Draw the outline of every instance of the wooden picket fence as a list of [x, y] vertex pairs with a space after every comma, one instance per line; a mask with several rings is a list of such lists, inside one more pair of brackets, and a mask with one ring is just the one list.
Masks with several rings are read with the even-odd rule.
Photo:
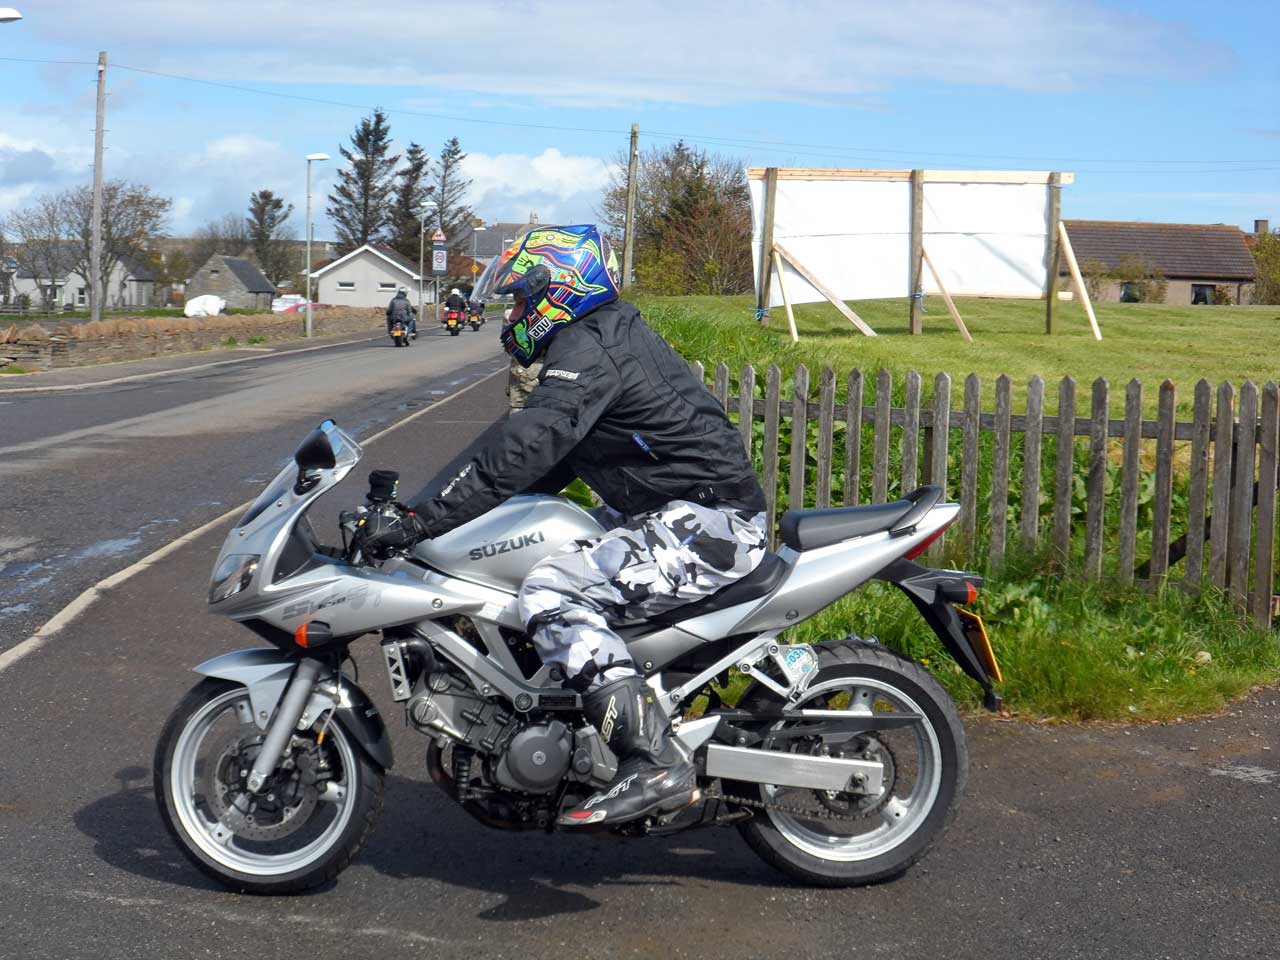
[[[888, 500], [892, 480], [903, 493], [923, 483], [939, 484], [962, 506], [955, 536], [949, 537], [948, 555], [990, 571], [1000, 569], [1015, 535], [1020, 550], [1045, 553], [1058, 568], [1096, 578], [1106, 575], [1157, 590], [1168, 582], [1196, 592], [1207, 582], [1228, 593], [1236, 607], [1267, 627], [1273, 618], [1277, 503], [1277, 450], [1280, 445], [1280, 387], [1223, 382], [1215, 391], [1205, 379], [1195, 385], [1191, 422], [1176, 421], [1176, 387], [1167, 380], [1159, 386], [1156, 420], [1143, 419], [1143, 386], [1136, 378], [1124, 388], [1122, 419], [1111, 418], [1111, 386], [1101, 377], [1080, 398], [1073, 377], [1059, 382], [1057, 414], [1045, 414], [1045, 383], [1038, 375], [1027, 381], [1024, 412], [1013, 413], [1012, 380], [1003, 374], [995, 382], [993, 411], [983, 411], [981, 381], [975, 373], [966, 377], [957, 410], [948, 374], [934, 377], [932, 401], [922, 405], [922, 377], [913, 370], [901, 382], [903, 402], [895, 407], [893, 375], [882, 369], [870, 383], [858, 369], [844, 377], [844, 402], [837, 403], [837, 375], [828, 367], [821, 371], [814, 391], [807, 367], [796, 367], [786, 399], [780, 368], [769, 365], [760, 388], [754, 366], [743, 366], [731, 397], [730, 371], [723, 362], [714, 368], [710, 389], [736, 422], [747, 447], [760, 466], [771, 532], [784, 509], [833, 506], [833, 487], [840, 487], [844, 505], [858, 504], [869, 471], [869, 503]], [[1119, 491], [1108, 508], [1107, 468], [1119, 476]], [[1076, 464], [1084, 467], [1083, 525], [1080, 516]], [[1149, 508], [1140, 509], [1139, 489], [1153, 480]], [[1139, 565], [1138, 545], [1149, 547], [1150, 560]], [[816, 423], [816, 443], [811, 453], [810, 423]], [[1174, 579], [1170, 568], [1181, 562], [1181, 578]], [[705, 380], [703, 364], [694, 362], [694, 372]]]

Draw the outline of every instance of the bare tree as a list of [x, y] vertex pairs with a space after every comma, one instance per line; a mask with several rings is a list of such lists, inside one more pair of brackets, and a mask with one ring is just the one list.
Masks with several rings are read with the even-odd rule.
[[9, 228], [5, 219], [0, 217], [0, 304], [8, 305], [11, 297], [14, 277], [17, 267], [17, 262], [13, 255], [12, 245], [9, 239]]
[[[109, 289], [110, 280], [118, 277], [123, 285], [124, 273], [117, 275], [117, 269], [146, 261], [147, 246], [163, 234], [173, 201], [156, 194], [144, 185], [113, 179], [103, 185], [101, 234], [102, 240], [101, 265], [103, 284], [104, 307], [121, 298], [123, 289], [114, 292]], [[68, 255], [72, 270], [86, 278], [90, 276], [93, 197], [91, 187], [84, 186], [66, 191], [62, 198], [62, 212], [65, 219], [64, 231], [70, 240]], [[88, 292], [91, 302], [93, 294], [92, 284], [88, 284]]]
[[68, 271], [68, 254], [71, 238], [66, 232], [67, 219], [64, 214], [64, 196], [59, 194], [46, 194], [36, 198], [32, 204], [9, 214], [8, 223], [15, 245], [13, 254], [18, 263], [19, 271], [28, 275], [35, 281], [43, 308], [46, 312], [52, 310], [56, 284], [65, 278]]
[[244, 217], [230, 212], [210, 221], [194, 231], [190, 254], [193, 270], [198, 270], [211, 257], [216, 254], [238, 257], [244, 256], [251, 243], [251, 238]]

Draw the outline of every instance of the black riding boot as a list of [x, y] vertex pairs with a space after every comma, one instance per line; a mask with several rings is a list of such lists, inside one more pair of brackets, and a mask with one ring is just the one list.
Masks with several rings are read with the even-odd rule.
[[611, 682], [583, 696], [583, 713], [596, 727], [619, 761], [617, 775], [608, 787], [559, 817], [560, 826], [614, 825], [651, 814], [673, 812], [693, 804], [699, 797], [695, 770], [684, 749], [672, 739], [669, 722], [655, 702], [652, 689], [637, 675]]

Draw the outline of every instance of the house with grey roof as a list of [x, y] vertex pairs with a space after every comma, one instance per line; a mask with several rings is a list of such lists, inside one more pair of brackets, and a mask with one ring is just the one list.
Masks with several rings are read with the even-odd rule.
[[[1236, 304], [1251, 302], [1256, 273], [1256, 264], [1246, 241], [1246, 234], [1235, 225], [1073, 220], [1063, 220], [1075, 254], [1082, 271], [1092, 262], [1114, 271], [1125, 259], [1138, 258], [1150, 269], [1158, 270], [1168, 281], [1164, 303], [1175, 305], [1210, 304], [1219, 288]], [[1125, 302], [1139, 299], [1135, 283], [1113, 280], [1106, 285], [1101, 300], [1113, 302]], [[1065, 261], [1061, 271], [1065, 277], [1068, 271]]]
[[[422, 285], [417, 262], [410, 260], [388, 246], [377, 244], [366, 244], [351, 251], [345, 255], [313, 269], [312, 276], [314, 297], [318, 303], [358, 307], [384, 307], [401, 286], [408, 289], [411, 300], [417, 304], [421, 287], [424, 301], [432, 300], [433, 285], [428, 261], [426, 282]], [[425, 253], [429, 261], [430, 249]]]
[[[25, 257], [14, 257], [15, 270], [8, 284], [8, 302], [14, 302], [24, 296], [33, 308], [59, 310], [87, 310], [89, 281], [80, 271], [74, 249], [67, 245], [38, 260]], [[143, 259], [126, 257], [116, 263], [104, 283], [104, 308], [111, 310], [151, 307], [156, 301], [154, 270]]]
[[276, 294], [275, 287], [252, 261], [216, 253], [196, 271], [186, 287], [186, 298], [190, 300], [198, 296], [215, 295], [225, 300], [228, 308], [270, 310], [272, 300]]

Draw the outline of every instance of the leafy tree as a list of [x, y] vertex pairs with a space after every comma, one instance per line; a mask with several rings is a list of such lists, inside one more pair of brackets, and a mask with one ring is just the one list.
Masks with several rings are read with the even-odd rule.
[[404, 155], [405, 164], [396, 175], [391, 222], [391, 245], [404, 256], [416, 261], [419, 253], [420, 218], [424, 202], [431, 198], [435, 190], [435, 185], [426, 182], [430, 175], [430, 159], [421, 146], [411, 142]]
[[252, 242], [245, 218], [233, 213], [226, 213], [220, 217], [209, 221], [194, 231], [190, 254], [194, 270], [198, 270], [215, 254], [242, 258]]
[[[694, 149], [680, 141], [669, 146], [645, 150], [638, 160], [634, 247], [636, 280], [644, 289], [667, 294], [710, 293], [737, 293], [751, 289], [753, 281], [750, 248], [750, 201], [742, 163]], [[613, 178], [604, 195], [601, 214], [612, 237], [620, 243], [624, 233], [627, 186], [626, 176], [627, 158], [620, 155]]]
[[1280, 231], [1275, 231], [1258, 236], [1252, 251], [1257, 265], [1257, 277], [1252, 300], [1256, 304], [1280, 304]]
[[461, 166], [467, 155], [463, 152], [458, 138], [454, 137], [445, 142], [442, 148], [434, 175], [434, 198], [439, 206], [435, 209], [437, 223], [445, 234], [448, 246], [452, 251], [467, 252], [474, 223], [473, 212], [464, 200], [472, 181], [463, 177]]
[[246, 224], [258, 264], [268, 279], [277, 286], [292, 274], [296, 266], [297, 257], [292, 245], [293, 231], [286, 223], [293, 210], [292, 203], [286, 207], [283, 200], [268, 189], [263, 189], [252, 194]]
[[336, 229], [339, 256], [367, 243], [383, 242], [392, 223], [392, 203], [394, 172], [400, 156], [391, 154], [390, 126], [382, 109], [375, 109], [373, 116], [362, 119], [353, 132], [350, 149], [344, 146], [338, 149], [348, 165], [338, 170], [338, 183], [329, 197], [327, 212]]

